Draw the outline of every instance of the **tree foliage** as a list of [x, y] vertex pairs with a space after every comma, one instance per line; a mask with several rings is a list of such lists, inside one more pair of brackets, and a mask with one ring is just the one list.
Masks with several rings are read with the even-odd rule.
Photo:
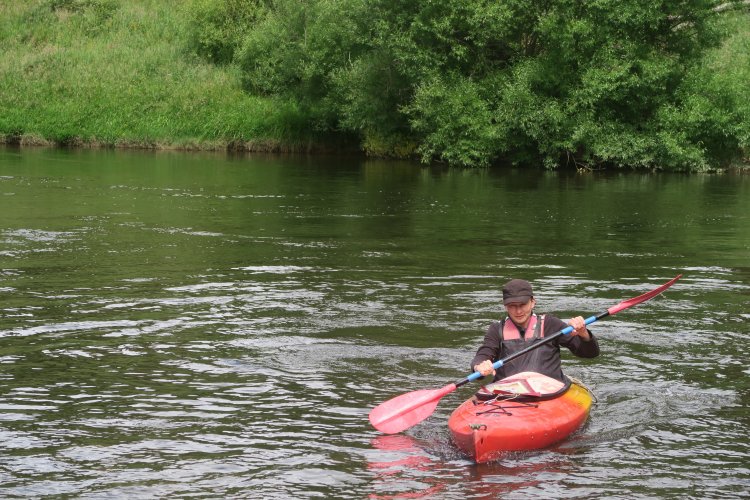
[[[551, 167], [569, 163], [588, 166], [605, 165], [675, 169], [703, 169], [736, 158], [748, 139], [741, 136], [743, 117], [733, 113], [733, 100], [720, 98], [737, 90], [708, 87], [727, 83], [721, 79], [697, 80], [706, 51], [718, 45], [726, 34], [718, 27], [713, 0], [428, 0], [274, 0], [246, 25], [240, 47], [234, 54], [243, 71], [246, 88], [255, 93], [293, 97], [308, 114], [316, 129], [359, 133], [364, 147], [377, 154], [420, 153], [425, 160], [440, 160], [457, 165], [486, 165], [502, 159], [518, 162], [542, 162]], [[241, 0], [222, 0], [226, 6]]]
[[192, 22], [190, 28], [190, 46], [199, 55], [214, 63], [225, 64], [233, 61], [237, 50], [241, 45], [248, 31], [258, 19], [263, 16], [267, 7], [267, 2], [263, 0], [194, 0], [189, 7], [192, 13]]

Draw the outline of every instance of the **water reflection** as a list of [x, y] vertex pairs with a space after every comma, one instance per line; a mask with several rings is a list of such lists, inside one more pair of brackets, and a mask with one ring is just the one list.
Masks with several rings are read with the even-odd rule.
[[470, 498], [487, 499], [503, 497], [522, 492], [524, 496], [541, 496], [558, 497], [563, 491], [559, 484], [560, 480], [569, 480], [584, 472], [576, 459], [579, 448], [568, 446], [534, 452], [510, 453], [501, 459], [489, 463], [475, 464], [447, 449], [446, 443], [439, 440], [421, 440], [408, 435], [383, 435], [371, 440], [371, 446], [376, 451], [367, 463], [374, 476], [370, 498], [458, 498], [465, 494]]
[[385, 499], [404, 498], [423, 498], [438, 494], [445, 489], [445, 485], [435, 471], [440, 465], [425, 452], [416, 439], [406, 435], [381, 435], [371, 440], [371, 446], [380, 452], [378, 456], [368, 462], [368, 469], [372, 471], [375, 476], [372, 487], [375, 492], [369, 494], [369, 498]]

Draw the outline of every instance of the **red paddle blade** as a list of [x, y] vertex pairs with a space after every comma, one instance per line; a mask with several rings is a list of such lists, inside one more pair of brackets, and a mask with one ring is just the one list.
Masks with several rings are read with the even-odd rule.
[[679, 279], [683, 276], [680, 274], [663, 285], [651, 291], [639, 296], [622, 302], [608, 309], [607, 312], [611, 315], [613, 315], [620, 311], [636, 305], [652, 298], [658, 295], [671, 286]]
[[376, 429], [387, 434], [398, 433], [411, 427], [422, 421], [431, 415], [442, 397], [455, 390], [457, 386], [453, 383], [440, 389], [422, 390], [415, 391], [398, 396], [378, 405], [369, 413], [369, 420]]

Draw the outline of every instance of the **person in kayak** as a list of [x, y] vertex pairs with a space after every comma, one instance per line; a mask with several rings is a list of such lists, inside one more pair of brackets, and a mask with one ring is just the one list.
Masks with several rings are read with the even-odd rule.
[[[561, 381], [565, 381], [561, 366], [560, 346], [566, 347], [575, 355], [585, 358], [593, 358], [599, 355], [598, 341], [586, 327], [583, 317], [572, 318], [567, 324], [558, 318], [551, 315], [538, 316], [533, 312], [536, 303], [530, 282], [514, 278], [503, 286], [503, 303], [508, 316], [500, 322], [494, 322], [486, 332], [482, 346], [478, 349], [471, 363], [472, 370], [479, 372], [484, 376], [493, 375], [495, 381], [522, 372], [530, 371], [540, 373]], [[496, 370], [491, 366], [494, 362], [519, 351], [546, 336], [552, 335], [570, 325], [575, 329], [569, 334], [561, 336], [509, 362]]]

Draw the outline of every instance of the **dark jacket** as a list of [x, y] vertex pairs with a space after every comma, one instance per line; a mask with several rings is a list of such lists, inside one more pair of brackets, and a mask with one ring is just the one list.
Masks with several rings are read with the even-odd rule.
[[[561, 367], [560, 346], [566, 347], [575, 355], [585, 358], [593, 358], [599, 355], [599, 347], [596, 339], [590, 331], [591, 341], [584, 341], [579, 336], [563, 335], [509, 362], [496, 371], [495, 381], [525, 371], [535, 371], [564, 382], [564, 377]], [[488, 328], [482, 345], [477, 351], [470, 368], [474, 372], [474, 366], [483, 361], [488, 360], [493, 362], [506, 357], [540, 340], [532, 338], [532, 332], [522, 332], [522, 338], [517, 340], [502, 340], [502, 330], [504, 321], [511, 321], [509, 318], [499, 322], [495, 322]], [[548, 337], [569, 326], [558, 318], [550, 315], [545, 315], [543, 337]]]

